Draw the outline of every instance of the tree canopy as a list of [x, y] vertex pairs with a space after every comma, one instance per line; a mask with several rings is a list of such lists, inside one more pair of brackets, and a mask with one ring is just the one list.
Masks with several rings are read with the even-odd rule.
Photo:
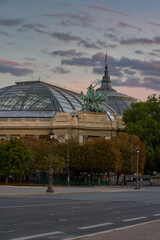
[[119, 150], [121, 154], [122, 160], [121, 160], [123, 172], [124, 172], [127, 174], [132, 174], [136, 172], [137, 170], [137, 156], [136, 147], [138, 146], [140, 147], [139, 158], [139, 170], [142, 174], [144, 171], [144, 169], [146, 160], [146, 156], [145, 145], [139, 139], [139, 138], [134, 135], [130, 135], [126, 133], [122, 133], [116, 137], [114, 137], [110, 140], [114, 142], [116, 146]]
[[126, 126], [126, 131], [130, 134], [134, 134], [139, 137], [140, 140], [145, 143], [146, 149], [146, 153], [147, 159], [145, 169], [146, 172], [151, 173], [154, 171], [160, 171], [160, 154], [159, 156], [160, 149], [159, 145], [160, 141], [160, 96], [156, 98], [156, 95], [151, 95], [153, 96], [149, 96], [146, 102], [140, 102], [132, 103], [130, 108], [125, 111], [123, 115], [123, 120]]
[[28, 147], [19, 139], [17, 138], [12, 138], [7, 142], [1, 142], [0, 145], [0, 173], [1, 175], [6, 177], [6, 182], [9, 180], [7, 180], [9, 175], [13, 175], [20, 178], [22, 175], [26, 174], [29, 169], [29, 165], [30, 155]]

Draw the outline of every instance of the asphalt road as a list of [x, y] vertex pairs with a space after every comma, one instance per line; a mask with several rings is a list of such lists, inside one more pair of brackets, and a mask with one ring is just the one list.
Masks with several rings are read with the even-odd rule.
[[149, 188], [143, 191], [123, 192], [110, 192], [88, 193], [68, 194], [54, 195], [34, 196], [0, 197], [0, 240], [7, 240], [9, 239], [14, 240], [41, 239], [67, 239], [79, 236], [110, 230], [152, 221], [160, 220], [160, 188]]

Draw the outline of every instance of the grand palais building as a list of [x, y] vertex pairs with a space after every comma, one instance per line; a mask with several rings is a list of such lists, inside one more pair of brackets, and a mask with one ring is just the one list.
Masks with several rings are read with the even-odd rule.
[[111, 82], [109, 77], [107, 64], [106, 64], [103, 78], [102, 79], [100, 88], [98, 90], [103, 94], [108, 93], [108, 98], [107, 102], [103, 102], [103, 108], [105, 111], [100, 113], [88, 112], [83, 110], [83, 102], [79, 93], [40, 81], [34, 81], [18, 82], [14, 85], [0, 89], [0, 139], [8, 139], [12, 137], [33, 136], [37, 137], [45, 135], [48, 135], [51, 129], [53, 130], [55, 138], [60, 141], [64, 141], [70, 138], [76, 138], [82, 143], [85, 138], [102, 137], [108, 139], [119, 134], [120, 132], [124, 131], [124, 125], [122, 121], [122, 116], [125, 109], [129, 108], [131, 103], [136, 101], [136, 99], [120, 93], [115, 90], [111, 87]]

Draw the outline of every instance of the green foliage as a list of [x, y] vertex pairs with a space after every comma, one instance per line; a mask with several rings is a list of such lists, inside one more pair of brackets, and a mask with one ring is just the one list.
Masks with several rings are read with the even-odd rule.
[[19, 139], [15, 138], [11, 138], [8, 142], [0, 143], [0, 173], [3, 177], [4, 176], [8, 177], [8, 175], [12, 175], [19, 176], [23, 175], [27, 173], [29, 168], [29, 162], [30, 156], [29, 151], [26, 145]]
[[16, 138], [11, 138], [8, 143], [6, 147], [7, 149], [7, 160], [9, 168], [9, 174], [13, 175], [18, 176], [24, 175], [28, 170], [29, 166], [29, 151], [27, 147], [20, 139]]
[[0, 142], [0, 175], [4, 176], [8, 176], [9, 169], [9, 165], [7, 161], [7, 155], [6, 142]]
[[141, 141], [145, 143], [146, 147], [147, 160], [145, 168], [146, 172], [156, 171], [160, 171], [160, 158], [158, 154], [159, 150], [157, 147], [159, 146], [160, 140], [160, 95], [158, 98], [154, 95], [153, 95], [149, 97], [148, 98], [146, 102], [141, 102], [133, 103], [131, 104], [131, 108], [126, 110], [123, 115], [123, 120], [126, 125], [126, 130], [129, 134], [133, 134], [137, 135], [140, 139]]

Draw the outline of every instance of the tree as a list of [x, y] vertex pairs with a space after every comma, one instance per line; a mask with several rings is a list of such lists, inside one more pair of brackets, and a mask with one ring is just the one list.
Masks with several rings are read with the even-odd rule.
[[7, 155], [6, 146], [7, 142], [0, 142], [0, 174], [1, 176], [5, 176], [6, 178], [6, 183], [8, 183], [8, 178], [9, 166], [7, 160]]
[[107, 140], [103, 138], [95, 138], [97, 139], [93, 139], [90, 141], [85, 143], [82, 147], [83, 148], [82, 155], [82, 165], [88, 173], [91, 173], [98, 174], [99, 177], [101, 173], [106, 173], [106, 171], [108, 175], [108, 179], [110, 176], [110, 172], [115, 172], [120, 171], [122, 165], [121, 162], [121, 155], [118, 149], [116, 148], [114, 143], [109, 140]]
[[[47, 137], [39, 138], [27, 137], [23, 137], [22, 140], [26, 143], [29, 148], [31, 153], [30, 165], [30, 173], [35, 174], [36, 174], [37, 170], [42, 171], [40, 172], [44, 173], [48, 172], [50, 164], [50, 149], [51, 145], [50, 141], [49, 136], [45, 136]], [[52, 146], [52, 167], [54, 171], [54, 173], [58, 173], [61, 169], [66, 167], [67, 146], [67, 144], [65, 143], [60, 143], [54, 140], [53, 139]]]
[[3, 168], [3, 172], [4, 172], [6, 177], [8, 177], [8, 175], [13, 175], [19, 177], [27, 173], [29, 166], [29, 160], [30, 156], [29, 151], [27, 147], [20, 139], [16, 138], [11, 138], [5, 146], [5, 154]]
[[[127, 133], [123, 133], [115, 137], [114, 137], [110, 140], [113, 141], [121, 153], [122, 161], [122, 170], [124, 174], [124, 175], [128, 174], [132, 174], [136, 172], [137, 170], [137, 156], [136, 147], [138, 146], [140, 147], [139, 160], [139, 172], [143, 173], [144, 171], [145, 163], [146, 159], [145, 146], [139, 139], [139, 138], [134, 135], [128, 135]], [[125, 180], [125, 176], [124, 177], [124, 182]]]
[[160, 95], [158, 98], [154, 95], [150, 96], [149, 96], [146, 102], [142, 102], [132, 103], [130, 108], [125, 111], [123, 115], [123, 120], [126, 125], [126, 129], [127, 133], [132, 134], [134, 134], [139, 137], [140, 140], [145, 143], [146, 149], [147, 159], [145, 169], [145, 171], [150, 173], [154, 171], [160, 171], [160, 157], [158, 153], [160, 148], [156, 148], [159, 146], [160, 138]]
[[[31, 155], [29, 167], [29, 173], [31, 173], [33, 174], [37, 172], [37, 170], [40, 170], [44, 172], [48, 170], [49, 169], [49, 157], [48, 157], [50, 152], [50, 148], [49, 137], [47, 138], [43, 138], [27, 137], [23, 137], [22, 140], [28, 147], [30, 151]], [[48, 158], [46, 158], [47, 156]]]

